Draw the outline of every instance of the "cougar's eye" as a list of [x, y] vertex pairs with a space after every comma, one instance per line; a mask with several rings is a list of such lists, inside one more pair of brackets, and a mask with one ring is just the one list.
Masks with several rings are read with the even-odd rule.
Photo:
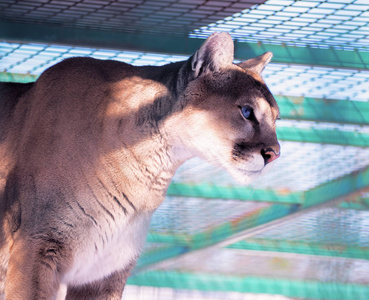
[[251, 107], [247, 106], [242, 106], [244, 107], [240, 107], [241, 111], [242, 114], [244, 118], [249, 119], [251, 118], [253, 113], [253, 109]]

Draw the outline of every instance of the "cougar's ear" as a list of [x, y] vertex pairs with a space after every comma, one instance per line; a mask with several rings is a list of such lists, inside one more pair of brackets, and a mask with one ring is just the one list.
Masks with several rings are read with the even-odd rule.
[[270, 62], [273, 56], [273, 53], [271, 52], [267, 52], [255, 58], [250, 59], [245, 61], [238, 64], [237, 65], [244, 69], [253, 71], [259, 74], [260, 75], [264, 69], [266, 65]]
[[191, 68], [193, 73], [193, 78], [197, 78], [199, 76], [204, 73], [213, 72], [218, 72], [225, 68], [233, 63], [234, 55], [234, 45], [231, 36], [227, 33], [223, 32], [221, 33], [215, 33], [210, 36], [194, 54], [190, 59]]

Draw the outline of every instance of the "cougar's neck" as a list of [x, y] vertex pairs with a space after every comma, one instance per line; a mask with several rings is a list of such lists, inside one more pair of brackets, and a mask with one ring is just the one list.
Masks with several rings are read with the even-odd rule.
[[[186, 160], [192, 156], [179, 148], [169, 138], [167, 125], [174, 114], [180, 114], [178, 90], [176, 83], [178, 79], [175, 75], [180, 71], [181, 63], [157, 68], [146, 68], [144, 73], [140, 68], [135, 77], [136, 83], [132, 98], [129, 93], [112, 103], [111, 111], [120, 117], [110, 119], [109, 132], [106, 136], [116, 142], [111, 151], [105, 158], [115, 163], [109, 163], [110, 172], [121, 175], [116, 178], [121, 178], [119, 183], [115, 184], [138, 201], [137, 205], [148, 210], [157, 208], [164, 199], [167, 189], [178, 167]], [[127, 90], [126, 85], [121, 83], [120, 88], [115, 94], [121, 95], [120, 91]]]
[[139, 67], [139, 73], [142, 78], [150, 79], [155, 81], [167, 87], [168, 89], [175, 98], [178, 98], [183, 91], [187, 85], [189, 80], [188, 67], [189, 69], [188, 61], [178, 61], [180, 62], [171, 63], [160, 67], [154, 66], [149, 66]]
[[110, 179], [114, 186], [122, 193], [126, 194], [129, 199], [133, 202], [138, 211], [153, 211], [161, 204], [165, 197], [169, 184], [177, 169], [184, 161], [188, 159], [189, 155], [185, 154], [168, 144], [165, 137], [157, 133], [151, 137], [134, 144], [130, 144], [122, 142], [123, 147], [105, 158], [104, 164], [110, 175]]

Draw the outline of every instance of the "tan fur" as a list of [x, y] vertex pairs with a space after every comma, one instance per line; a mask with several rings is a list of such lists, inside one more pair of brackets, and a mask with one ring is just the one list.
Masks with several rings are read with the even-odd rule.
[[[76, 58], [68, 59], [46, 70], [34, 84], [18, 84], [4, 83], [0, 87], [0, 298], [11, 299], [56, 299], [60, 285], [67, 286], [67, 299], [120, 299], [126, 280], [142, 249], [152, 213], [162, 202], [171, 179], [178, 167], [189, 158], [198, 156], [223, 167], [243, 183], [264, 172], [270, 151], [279, 155], [279, 146], [275, 132], [275, 121], [278, 116], [277, 104], [259, 75], [271, 58], [269, 54], [250, 60], [245, 66], [233, 64], [233, 42], [228, 34], [221, 33], [212, 35], [189, 60], [160, 67], [134, 67], [117, 61], [102, 61], [89, 58]], [[240, 112], [243, 106], [253, 107], [255, 119], [245, 119]]]

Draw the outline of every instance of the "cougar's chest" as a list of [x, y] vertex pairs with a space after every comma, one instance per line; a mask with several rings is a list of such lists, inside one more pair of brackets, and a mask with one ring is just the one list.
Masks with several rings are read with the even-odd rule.
[[78, 285], [84, 284], [99, 280], [119, 270], [125, 269], [136, 260], [141, 252], [146, 239], [147, 233], [151, 218], [151, 214], [141, 214], [137, 213], [124, 224], [118, 228], [110, 228], [107, 226], [102, 230], [98, 230], [88, 235], [75, 254], [74, 263], [72, 268], [66, 275], [62, 281], [67, 284]]

